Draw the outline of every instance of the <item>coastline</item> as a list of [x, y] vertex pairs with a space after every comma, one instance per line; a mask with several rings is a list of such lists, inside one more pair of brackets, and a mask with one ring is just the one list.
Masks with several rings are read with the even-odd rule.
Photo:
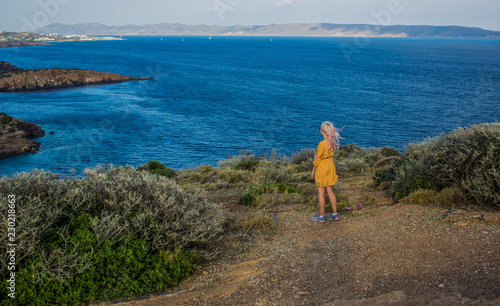
[[90, 85], [125, 82], [128, 81], [136, 81], [149, 80], [152, 78], [126, 76], [115, 73], [99, 72], [91, 70], [53, 68], [47, 69], [24, 70], [3, 61], [2, 64], [7, 64], [5, 70], [0, 70], [0, 92], [12, 92], [36, 90], [41, 89], [61, 88]]
[[101, 37], [97, 36], [77, 35], [68, 35], [64, 36], [56, 34], [50, 34], [44, 35], [28, 32], [22, 32], [18, 33], [12, 32], [0, 32], [0, 48], [5, 48], [24, 47], [42, 45], [49, 45], [52, 43], [64, 42], [89, 41], [98, 41], [121, 40], [125, 40], [122, 38], [117, 38], [109, 36], [105, 36]]

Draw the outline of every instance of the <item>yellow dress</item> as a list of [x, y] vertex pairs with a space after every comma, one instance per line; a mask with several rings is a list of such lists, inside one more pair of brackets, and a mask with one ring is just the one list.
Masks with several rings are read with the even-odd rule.
[[330, 151], [329, 148], [328, 142], [326, 139], [320, 142], [316, 150], [316, 154], [319, 159], [314, 161], [314, 164], [317, 168], [315, 172], [315, 182], [318, 187], [324, 187], [331, 186], [335, 184], [338, 178], [336, 171], [335, 165], [332, 157], [335, 151]]

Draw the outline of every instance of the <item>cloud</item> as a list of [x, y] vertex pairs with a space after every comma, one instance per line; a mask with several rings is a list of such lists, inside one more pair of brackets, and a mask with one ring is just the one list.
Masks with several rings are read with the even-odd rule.
[[295, 4], [295, 0], [279, 0], [275, 5], [275, 6], [280, 7], [291, 6]]

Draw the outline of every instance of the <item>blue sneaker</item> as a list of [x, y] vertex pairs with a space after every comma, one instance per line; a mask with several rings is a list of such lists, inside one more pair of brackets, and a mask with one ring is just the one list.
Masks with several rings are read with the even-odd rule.
[[332, 214], [328, 215], [328, 219], [332, 220], [333, 221], [339, 221], [340, 219], [339, 215], [337, 213], [333, 214], [335, 213], [330, 213]]
[[321, 223], [325, 223], [326, 221], [325, 222], [325, 217], [323, 216], [324, 217], [320, 217], [320, 215], [316, 215], [316, 216], [311, 217], [312, 221]]

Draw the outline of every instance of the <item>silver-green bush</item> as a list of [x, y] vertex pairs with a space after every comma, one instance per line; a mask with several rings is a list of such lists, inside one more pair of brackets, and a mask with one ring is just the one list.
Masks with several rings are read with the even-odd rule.
[[500, 208], [500, 123], [485, 123], [464, 128], [460, 128], [450, 133], [441, 135], [419, 144], [412, 144], [408, 146], [407, 151], [402, 157], [400, 165], [395, 171], [394, 192], [402, 198], [410, 193], [419, 189], [433, 189], [440, 190], [447, 187], [458, 186], [472, 199], [479, 204]]
[[490, 124], [481, 124], [472, 126], [465, 129], [461, 128], [438, 138], [435, 145], [436, 157], [437, 161], [442, 167], [442, 179], [446, 186], [459, 185], [465, 190], [480, 204], [488, 204], [497, 205], [500, 209], [500, 123], [492, 123]]
[[[221, 232], [224, 218], [220, 207], [208, 201], [199, 189], [182, 188], [168, 178], [128, 168], [110, 166], [84, 170], [85, 177], [60, 179], [54, 174], [37, 170], [10, 177], [5, 177], [0, 180], [0, 198], [5, 199], [11, 194], [16, 196], [16, 240], [18, 244], [16, 255], [18, 262], [38, 256], [45, 256], [40, 252], [44, 237], [51, 235], [59, 235], [68, 245], [73, 243], [67, 229], [69, 222], [85, 212], [94, 217], [91, 222], [91, 229], [101, 242], [105, 240], [122, 239], [129, 234], [146, 241], [149, 251], [174, 250], [188, 248], [202, 249], [207, 246], [209, 241]], [[7, 241], [7, 205], [2, 205], [0, 211], [0, 235], [3, 241]], [[1, 272], [6, 272], [7, 254], [7, 245], [3, 243], [0, 247], [1, 257]], [[85, 262], [82, 258], [68, 255], [68, 261]], [[64, 254], [64, 249], [53, 251]]]

